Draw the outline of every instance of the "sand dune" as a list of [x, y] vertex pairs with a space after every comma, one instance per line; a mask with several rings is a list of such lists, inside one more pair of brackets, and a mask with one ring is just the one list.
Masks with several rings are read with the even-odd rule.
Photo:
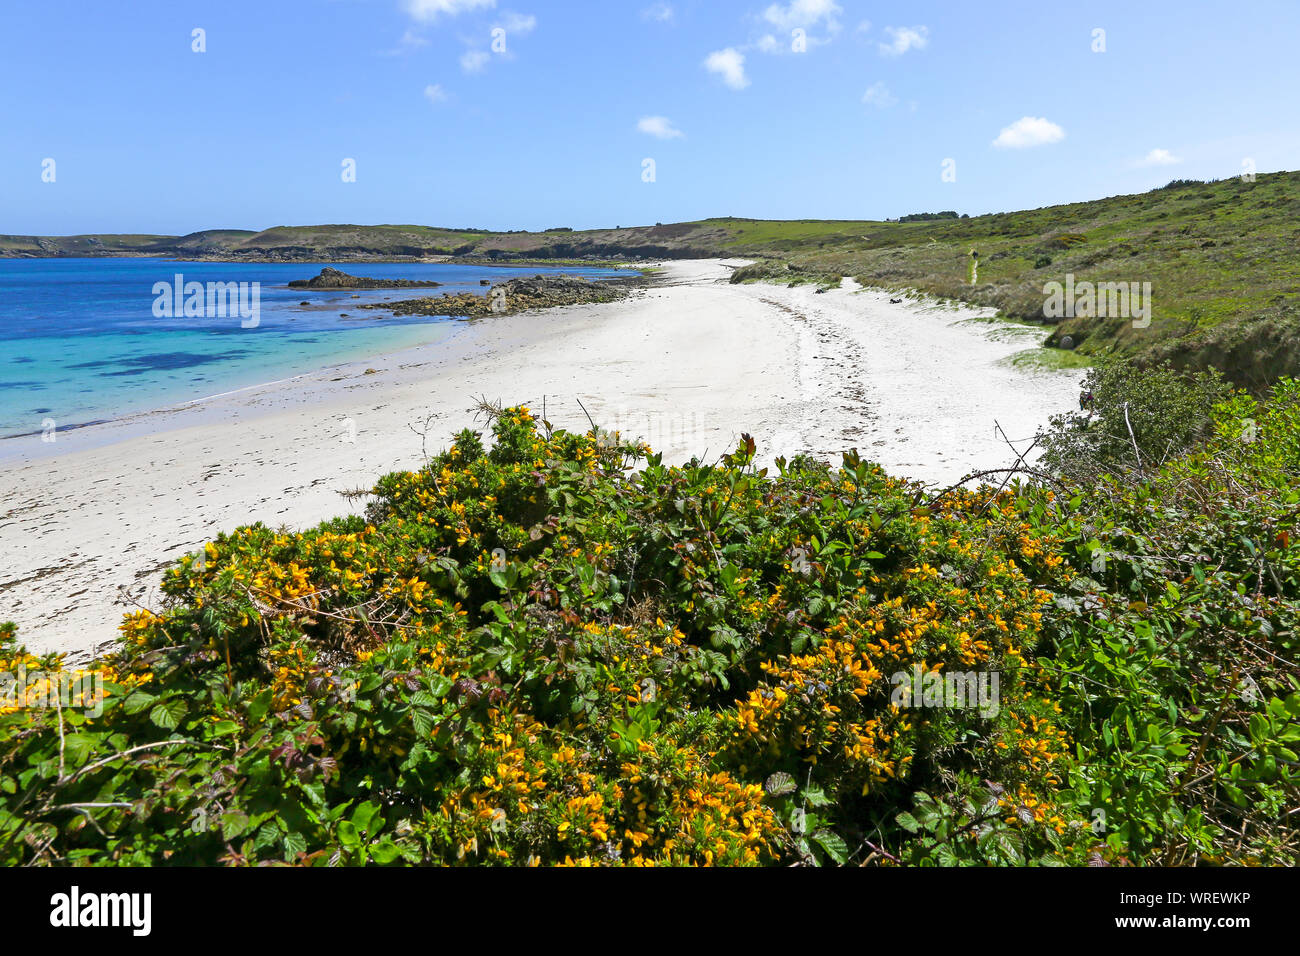
[[83, 652], [114, 639], [117, 621], [132, 601], [155, 607], [162, 568], [223, 530], [256, 521], [300, 528], [360, 506], [338, 492], [366, 487], [387, 471], [420, 465], [425, 418], [431, 455], [462, 427], [474, 426], [473, 400], [480, 395], [542, 409], [558, 427], [587, 430], [581, 402], [601, 426], [644, 438], [673, 462], [730, 452], [743, 431], [756, 436], [762, 460], [806, 451], [833, 461], [852, 446], [899, 474], [934, 482], [955, 480], [974, 468], [1004, 465], [1010, 456], [993, 423], [1019, 439], [1076, 401], [1079, 373], [1023, 373], [1003, 360], [1035, 343], [1043, 332], [980, 321], [988, 312], [890, 301], [888, 295], [847, 282], [840, 290], [727, 284], [731, 263], [710, 260], [665, 264], [662, 284], [617, 304], [575, 307], [465, 323], [449, 341], [65, 434], [49, 445], [34, 437], [4, 448], [0, 471], [0, 618], [18, 621], [21, 639], [33, 649]]

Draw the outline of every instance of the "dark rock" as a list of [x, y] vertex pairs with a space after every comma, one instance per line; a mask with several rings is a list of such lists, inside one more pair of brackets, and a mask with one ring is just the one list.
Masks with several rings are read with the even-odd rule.
[[473, 317], [578, 304], [611, 302], [624, 297], [628, 291], [628, 285], [617, 280], [596, 282], [570, 276], [538, 276], [514, 279], [493, 286], [486, 295], [470, 293], [449, 294], [387, 303], [361, 305], [360, 309], [380, 309], [400, 315], [464, 316]]
[[400, 288], [433, 288], [443, 284], [438, 282], [429, 280], [384, 279], [360, 277], [354, 276], [326, 266], [318, 276], [309, 280], [294, 280], [289, 283], [289, 288], [306, 289], [377, 289]]

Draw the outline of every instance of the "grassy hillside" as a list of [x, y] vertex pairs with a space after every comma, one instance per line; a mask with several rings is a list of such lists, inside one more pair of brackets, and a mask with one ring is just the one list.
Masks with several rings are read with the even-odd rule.
[[412, 225], [355, 226], [350, 225], [322, 225], [318, 226], [280, 226], [240, 237], [221, 248], [213, 246], [211, 255], [237, 258], [334, 259], [383, 257], [397, 258], [451, 255], [458, 250], [467, 250], [483, 233]]
[[151, 250], [170, 244], [175, 237], [152, 235], [131, 235], [101, 234], [58, 237], [7, 235], [0, 235], [0, 258], [90, 257], [101, 256], [146, 255], [151, 254]]
[[[864, 283], [925, 292], [997, 307], [1007, 316], [1042, 320], [1045, 282], [1064, 282], [1067, 274], [1093, 282], [1151, 282], [1153, 314], [1149, 327], [1137, 328], [1126, 318], [1071, 318], [1049, 330], [1052, 345], [1069, 335], [1083, 355], [1123, 354], [1193, 366], [1217, 365], [1241, 384], [1258, 386], [1297, 369], [1300, 357], [1300, 173], [1261, 175], [1254, 184], [1235, 179], [1209, 184], [1185, 183], [1143, 194], [969, 219], [908, 223], [798, 224], [779, 229], [768, 223], [753, 223], [729, 245], [735, 253], [763, 258], [736, 278], [832, 279], [851, 274]], [[970, 283], [972, 251], [979, 254], [978, 283]]]

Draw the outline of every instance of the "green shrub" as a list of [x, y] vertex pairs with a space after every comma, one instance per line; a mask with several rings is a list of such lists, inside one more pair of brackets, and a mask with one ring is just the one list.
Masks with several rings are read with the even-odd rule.
[[1211, 432], [1213, 406], [1232, 392], [1218, 371], [1178, 372], [1166, 365], [1143, 369], [1129, 362], [1111, 359], [1101, 361], [1090, 369], [1082, 386], [1086, 410], [1051, 417], [1049, 430], [1039, 436], [1044, 451], [1042, 461], [1050, 470], [1072, 481], [1088, 482], [1103, 474], [1140, 476], [1189, 451]]
[[1295, 665], [1300, 617], [1300, 549], [1294, 544], [1300, 505], [1300, 386], [1283, 380], [1266, 405], [1240, 395], [1214, 408], [1213, 434], [1205, 445], [1141, 484], [1104, 477], [1067, 521], [1048, 517], [1078, 574], [1047, 618], [1048, 650], [1060, 705], [1079, 757], [1071, 779], [1078, 806], [1089, 806], [1116, 859], [1166, 865], [1209, 863], [1295, 863], [1297, 838], [1289, 817], [1298, 805], [1296, 750], [1300, 744], [1300, 672]]

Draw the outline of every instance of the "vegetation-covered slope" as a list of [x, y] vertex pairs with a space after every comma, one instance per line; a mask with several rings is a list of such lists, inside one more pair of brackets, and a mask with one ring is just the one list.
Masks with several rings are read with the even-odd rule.
[[92, 257], [134, 255], [148, 255], [161, 248], [171, 249], [176, 237], [152, 235], [124, 235], [100, 234], [56, 237], [40, 236], [0, 235], [0, 258]]
[[[493, 448], [469, 431], [420, 471], [384, 477], [367, 512], [296, 534], [255, 525], [222, 536], [165, 575], [165, 605], [127, 616], [124, 650], [92, 672], [105, 682], [102, 714], [64, 703], [0, 711], [0, 861], [7, 863], [746, 864], [1295, 863], [1300, 690], [1294, 663], [1300, 594], [1300, 386], [1284, 381], [1266, 405], [1240, 395], [1216, 406], [1209, 441], [1142, 476], [1123, 468], [1074, 488], [1057, 480], [933, 493], [849, 455], [837, 470], [803, 458], [756, 471], [751, 440], [717, 463], [670, 467], [612, 435], [554, 433], [523, 409], [493, 411]], [[52, 675], [59, 663], [21, 652], [8, 626], [0, 669]]]
[[[855, 237], [848, 230], [817, 235], [802, 231], [783, 239], [757, 223], [749, 254], [770, 249], [774, 254], [736, 277], [829, 281], [848, 274], [867, 284], [919, 291], [999, 308], [1006, 316], [1043, 321], [1044, 285], [1073, 275], [1077, 281], [1151, 283], [1151, 322], [1115, 317], [1068, 317], [1050, 331], [1049, 345], [1068, 335], [1085, 356], [1123, 354], [1151, 364], [1166, 360], [1189, 367], [1218, 367], [1238, 383], [1257, 388], [1300, 369], [1300, 173], [1262, 175], [1254, 182], [1177, 183], [1145, 194], [966, 219], [872, 225]], [[971, 281], [972, 252], [978, 256], [977, 280]]]

